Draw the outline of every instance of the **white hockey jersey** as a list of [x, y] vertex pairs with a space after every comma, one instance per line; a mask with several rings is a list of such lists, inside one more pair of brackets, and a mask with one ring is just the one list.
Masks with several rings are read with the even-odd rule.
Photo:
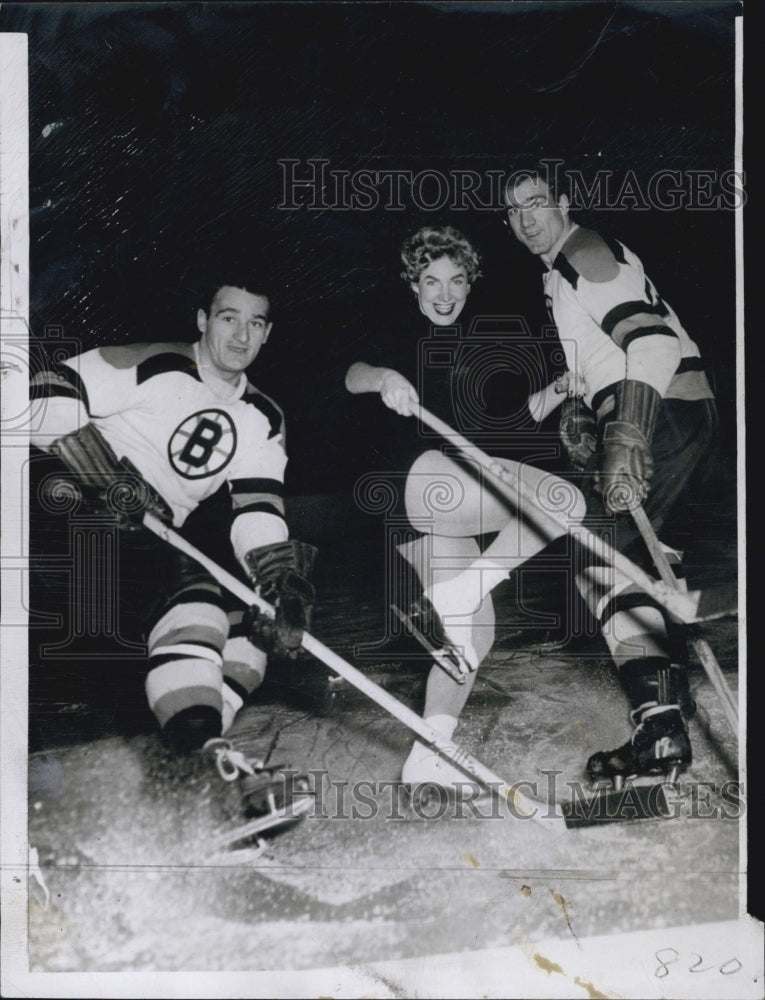
[[557, 328], [569, 369], [582, 375], [586, 383], [585, 403], [596, 412], [613, 392], [618, 382], [629, 378], [650, 383], [662, 397], [685, 399], [712, 398], [712, 392], [703, 369], [698, 348], [688, 335], [672, 308], [659, 296], [637, 256], [620, 242], [606, 240], [597, 233], [575, 225], [543, 278], [546, 300]]
[[32, 443], [42, 448], [91, 420], [119, 457], [127, 457], [172, 509], [175, 527], [181, 526], [191, 511], [227, 481], [232, 497], [232, 543], [239, 559], [252, 547], [285, 539], [288, 534], [284, 519], [283, 486], [286, 463], [283, 413], [276, 404], [250, 384], [244, 374], [234, 386], [211, 376], [199, 367], [198, 344], [162, 343], [97, 348], [68, 359], [58, 367], [38, 373], [31, 383], [31, 397], [45, 400], [44, 417], [31, 435]]

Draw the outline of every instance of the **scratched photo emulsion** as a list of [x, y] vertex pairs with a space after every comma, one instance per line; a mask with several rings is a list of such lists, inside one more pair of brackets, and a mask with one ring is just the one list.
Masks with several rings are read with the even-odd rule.
[[741, 5], [731, 2], [352, 4], [3, 4], [2, 271], [4, 694], [6, 933], [21, 935], [4, 979], [9, 996], [29, 977], [57, 995], [165, 995], [166, 982], [197, 995], [346, 995], [463, 996], [755, 996], [757, 964], [741, 935], [746, 916], [745, 634], [739, 630], [744, 539], [742, 217], [747, 195], [741, 151]]

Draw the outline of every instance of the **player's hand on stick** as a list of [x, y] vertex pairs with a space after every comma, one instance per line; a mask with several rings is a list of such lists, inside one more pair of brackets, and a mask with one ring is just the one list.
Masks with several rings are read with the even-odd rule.
[[272, 622], [255, 611], [249, 619], [249, 635], [253, 644], [269, 652], [294, 659], [299, 655], [304, 631], [310, 631], [315, 590], [309, 579], [317, 551], [313, 546], [293, 539], [279, 543], [259, 547], [248, 552], [245, 558], [252, 580], [262, 598], [275, 608], [275, 616]]
[[594, 453], [597, 445], [597, 424], [594, 415], [579, 398], [569, 397], [564, 402], [562, 406], [559, 424], [559, 433], [571, 464], [575, 469], [583, 470]]
[[604, 429], [600, 467], [596, 475], [596, 485], [610, 511], [620, 513], [635, 510], [647, 497], [653, 466], [650, 444], [660, 404], [659, 393], [647, 383], [627, 379], [617, 387], [614, 415]]
[[389, 369], [382, 376], [380, 387], [380, 395], [384, 404], [401, 415], [406, 416], [412, 415], [413, 411], [412, 407], [419, 405], [419, 396], [410, 382], [399, 373]]
[[611, 422], [604, 432], [602, 457], [599, 470], [596, 474], [596, 485], [607, 507], [615, 514], [634, 510], [643, 503], [648, 494], [649, 482], [653, 473], [653, 463], [650, 451], [643, 436], [632, 425], [619, 422]]

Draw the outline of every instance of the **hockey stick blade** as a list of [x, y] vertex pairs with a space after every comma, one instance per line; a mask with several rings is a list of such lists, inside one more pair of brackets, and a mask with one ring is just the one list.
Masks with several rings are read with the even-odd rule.
[[601, 791], [587, 799], [576, 797], [561, 806], [566, 826], [568, 829], [619, 822], [630, 822], [673, 818], [674, 814], [667, 800], [663, 784], [641, 785], [626, 784], [620, 791]]
[[710, 588], [685, 592], [670, 589], [662, 584], [657, 584], [657, 588], [662, 588], [662, 594], [657, 591], [651, 594], [669, 611], [684, 623], [689, 625], [711, 621], [724, 617], [737, 615], [737, 589], [735, 585], [728, 584]]
[[699, 622], [709, 621], [730, 616], [738, 616], [738, 593], [736, 584], [729, 583], [703, 590], [691, 591], [688, 596], [695, 601], [695, 614], [694, 621]]

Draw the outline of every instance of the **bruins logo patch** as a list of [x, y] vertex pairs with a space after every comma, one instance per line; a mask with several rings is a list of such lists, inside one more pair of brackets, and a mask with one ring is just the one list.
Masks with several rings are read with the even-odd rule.
[[188, 479], [199, 479], [215, 475], [227, 466], [234, 454], [237, 440], [236, 429], [230, 416], [222, 410], [212, 409], [198, 412], [184, 420], [172, 434], [168, 447], [168, 455], [171, 466], [182, 477]]

